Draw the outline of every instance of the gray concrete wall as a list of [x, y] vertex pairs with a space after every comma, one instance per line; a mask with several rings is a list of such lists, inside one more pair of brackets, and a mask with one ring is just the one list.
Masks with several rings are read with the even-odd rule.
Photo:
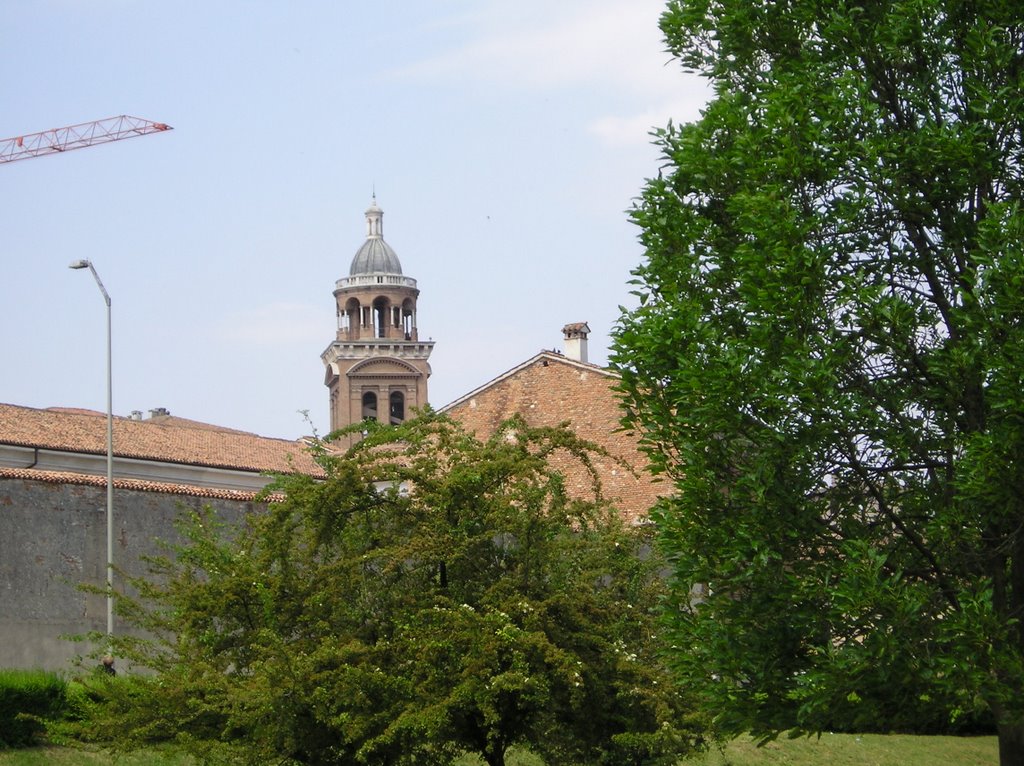
[[[106, 543], [106, 487], [51, 483], [24, 479], [0, 479], [0, 667], [71, 669], [73, 657], [87, 653], [91, 646], [66, 640], [61, 636], [106, 630], [106, 601], [104, 596], [83, 593], [76, 587], [80, 582], [102, 587], [105, 577]], [[156, 540], [175, 541], [177, 537], [173, 522], [184, 507], [199, 508], [208, 504], [229, 524], [262, 507], [258, 504], [232, 500], [199, 498], [163, 493], [116, 489], [114, 495], [114, 564], [132, 574], [142, 574], [146, 570], [139, 557], [160, 552]], [[115, 618], [115, 632], [125, 629]]]

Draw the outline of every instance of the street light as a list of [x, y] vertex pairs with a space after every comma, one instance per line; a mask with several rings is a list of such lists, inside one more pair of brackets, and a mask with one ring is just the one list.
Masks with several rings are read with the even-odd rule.
[[106, 388], [107, 396], [107, 437], [106, 441], [107, 457], [106, 504], [106, 534], [107, 540], [106, 575], [106, 592], [107, 634], [108, 638], [113, 635], [113, 607], [112, 584], [113, 549], [113, 461], [112, 364], [111, 327], [111, 299], [91, 261], [85, 259], [73, 261], [68, 267], [72, 269], [82, 269], [89, 268], [102, 294], [106, 306], [107, 374]]

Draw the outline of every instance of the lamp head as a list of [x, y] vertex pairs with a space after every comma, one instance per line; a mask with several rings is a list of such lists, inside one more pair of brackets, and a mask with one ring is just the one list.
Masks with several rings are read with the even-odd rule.
[[88, 268], [91, 263], [87, 260], [81, 259], [83, 260], [77, 260], [70, 263], [69, 266], [70, 269], [79, 269]]

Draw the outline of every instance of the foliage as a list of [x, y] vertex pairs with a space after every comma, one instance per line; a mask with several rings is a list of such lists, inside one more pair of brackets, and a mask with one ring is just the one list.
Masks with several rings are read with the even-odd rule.
[[491, 766], [502, 764], [508, 747], [523, 743], [551, 763], [671, 764], [696, 739], [682, 699], [663, 668], [654, 634], [659, 565], [643, 530], [625, 528], [596, 491], [595, 502], [573, 500], [547, 459], [554, 453], [571, 454], [588, 466], [591, 447], [564, 429], [533, 429], [517, 418], [482, 443], [442, 416], [429, 413], [400, 427], [367, 427], [367, 435], [342, 458], [318, 444], [316, 454], [328, 477], [322, 483], [303, 476], [282, 477], [270, 490], [285, 496], [239, 529], [225, 530], [209, 511], [191, 515], [181, 527], [186, 541], [150, 564], [154, 577], [134, 582], [140, 599], [120, 598], [117, 609], [160, 640], [118, 637], [117, 654], [158, 671], [114, 686], [108, 704], [90, 725], [125, 748], [174, 739], [211, 761], [324, 764], [449, 764], [462, 752], [477, 752]]
[[33, 744], [44, 729], [44, 720], [60, 713], [65, 698], [66, 682], [56, 673], [40, 670], [26, 670], [0, 669], [0, 748], [11, 747], [23, 747]]
[[905, 0], [751, 3], [746, 0], [671, 0], [661, 22], [671, 52], [714, 85], [714, 96], [697, 122], [656, 132], [666, 165], [633, 210], [647, 257], [634, 273], [638, 306], [622, 314], [614, 343], [630, 425], [640, 432], [657, 471], [672, 478], [680, 491], [654, 514], [674, 571], [669, 626], [682, 682], [701, 690], [724, 729], [767, 737], [792, 726], [805, 730], [941, 727], [986, 705], [999, 721], [1003, 758], [1024, 759], [1024, 273], [1021, 171], [1024, 146], [1024, 5], [1000, 0]]

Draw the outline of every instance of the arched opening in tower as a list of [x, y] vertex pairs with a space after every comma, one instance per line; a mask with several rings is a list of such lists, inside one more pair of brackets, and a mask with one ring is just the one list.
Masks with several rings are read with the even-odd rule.
[[403, 302], [402, 307], [402, 330], [405, 340], [415, 340], [415, 302], [411, 299], [406, 298]]
[[341, 330], [346, 331], [349, 339], [358, 338], [359, 334], [360, 316], [360, 306], [359, 301], [355, 298], [350, 298], [347, 302], [341, 319], [342, 323]]
[[390, 394], [390, 423], [394, 425], [401, 424], [404, 420], [404, 411], [405, 407], [404, 394], [401, 392], [395, 391]]
[[379, 297], [373, 301], [373, 313], [374, 337], [381, 338], [387, 337], [388, 333], [387, 331], [390, 302], [385, 297]]
[[377, 395], [373, 392], [363, 392], [362, 399], [362, 420], [377, 420]]

